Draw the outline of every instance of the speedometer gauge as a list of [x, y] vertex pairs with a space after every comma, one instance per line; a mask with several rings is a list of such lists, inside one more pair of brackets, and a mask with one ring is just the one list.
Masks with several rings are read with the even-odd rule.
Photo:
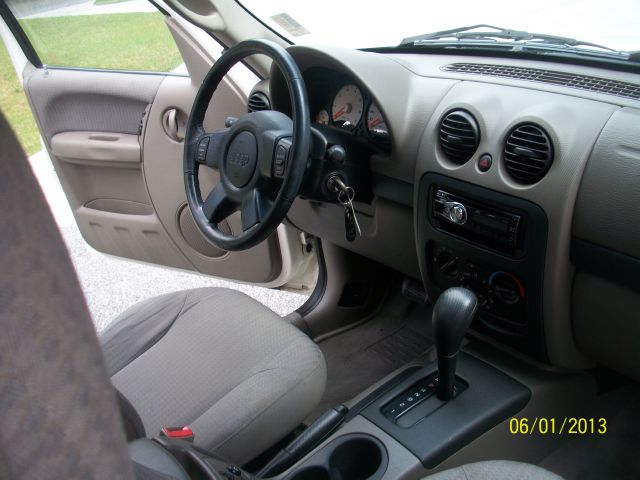
[[351, 130], [357, 126], [361, 119], [364, 107], [364, 102], [362, 93], [358, 87], [352, 84], [349, 84], [342, 87], [337, 93], [333, 101], [331, 112], [331, 118], [334, 124], [340, 127]]
[[368, 109], [367, 114], [366, 124], [368, 132], [374, 137], [385, 138], [389, 137], [389, 130], [387, 125], [379, 109], [375, 103], [371, 103]]

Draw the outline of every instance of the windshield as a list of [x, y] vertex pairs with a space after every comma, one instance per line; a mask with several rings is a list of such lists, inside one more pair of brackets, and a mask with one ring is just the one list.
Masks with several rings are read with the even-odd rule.
[[480, 24], [487, 24], [509, 29], [573, 38], [623, 51], [640, 51], [640, 0], [539, 0], [535, 2], [518, 2], [511, 0], [461, 0], [436, 2], [408, 0], [354, 2], [346, 0], [324, 0], [318, 3], [296, 0], [239, 0], [243, 5], [268, 26], [295, 44], [329, 45], [353, 48], [396, 46], [406, 38], [427, 33]]

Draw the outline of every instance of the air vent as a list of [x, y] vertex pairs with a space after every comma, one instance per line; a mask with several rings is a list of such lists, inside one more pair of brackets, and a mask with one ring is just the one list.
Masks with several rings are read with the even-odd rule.
[[248, 112], [253, 112], [257, 111], [270, 110], [271, 108], [269, 99], [265, 93], [257, 91], [250, 95], [248, 102]]
[[559, 71], [515, 66], [469, 63], [455, 63], [441, 67], [444, 71], [506, 78], [550, 84], [623, 97], [640, 101], [640, 84], [613, 80], [603, 78]]
[[535, 124], [528, 123], [519, 125], [512, 130], [507, 137], [504, 152], [506, 169], [513, 178], [525, 184], [532, 184], [542, 179], [549, 169], [553, 160], [553, 149], [551, 141], [545, 131]]
[[480, 135], [478, 125], [474, 117], [466, 111], [462, 110], [453, 110], [447, 114], [441, 121], [439, 138], [441, 147], [448, 159], [458, 164], [463, 164], [471, 158], [477, 149], [480, 139]]

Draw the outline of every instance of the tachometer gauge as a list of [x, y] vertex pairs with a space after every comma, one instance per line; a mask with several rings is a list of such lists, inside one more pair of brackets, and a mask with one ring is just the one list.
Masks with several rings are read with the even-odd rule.
[[331, 119], [335, 125], [351, 130], [357, 126], [361, 119], [364, 107], [363, 95], [359, 88], [352, 83], [341, 88], [337, 93], [333, 101], [331, 113]]
[[384, 138], [388, 138], [389, 134], [389, 130], [387, 125], [379, 109], [375, 103], [371, 103], [368, 109], [366, 122], [367, 129], [370, 134], [375, 137]]
[[317, 114], [315, 118], [315, 123], [327, 125], [329, 122], [329, 114], [326, 109], [321, 109]]

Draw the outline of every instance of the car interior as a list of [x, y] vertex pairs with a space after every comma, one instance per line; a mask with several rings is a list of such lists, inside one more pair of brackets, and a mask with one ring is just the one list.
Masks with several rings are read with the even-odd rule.
[[224, 287], [185, 290], [145, 300], [121, 313], [104, 331], [96, 334], [69, 256], [25, 156], [6, 120], [0, 119], [1, 272], [0, 277], [0, 479], [65, 478], [351, 480], [625, 479], [640, 478], [640, 356], [638, 352], [640, 289], [640, 57], [618, 60], [484, 48], [420, 48], [423, 37], [392, 47], [359, 49], [293, 44], [235, 0], [170, 0], [155, 2], [184, 62], [187, 75], [44, 65], [23, 28], [14, 2], [1, 0], [0, 13], [20, 55], [23, 86], [46, 148], [85, 241], [104, 254], [276, 289], [308, 291], [308, 301], [284, 318], [245, 294]]

